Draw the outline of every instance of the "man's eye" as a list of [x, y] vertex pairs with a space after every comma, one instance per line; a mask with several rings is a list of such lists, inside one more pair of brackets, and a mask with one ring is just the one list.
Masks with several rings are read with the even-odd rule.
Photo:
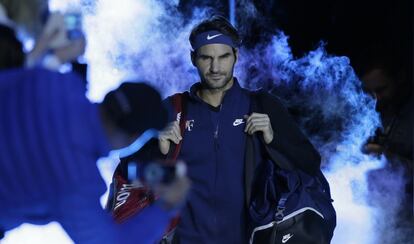
[[211, 58], [207, 56], [199, 56], [198, 59], [203, 61], [208, 60]]

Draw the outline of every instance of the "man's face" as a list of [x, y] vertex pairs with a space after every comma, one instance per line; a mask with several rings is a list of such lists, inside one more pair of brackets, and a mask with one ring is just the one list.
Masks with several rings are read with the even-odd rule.
[[377, 100], [377, 111], [381, 111], [391, 104], [395, 98], [396, 88], [394, 83], [391, 79], [382, 69], [377, 68], [372, 70], [371, 70], [365, 74], [362, 78], [364, 89], [372, 94]]
[[233, 76], [233, 72], [234, 66], [237, 58], [238, 52], [234, 53], [232, 47], [224, 44], [209, 44], [201, 47], [197, 50], [193, 59], [193, 63], [197, 68], [202, 84], [208, 89], [219, 89], [223, 88], [232, 80]]

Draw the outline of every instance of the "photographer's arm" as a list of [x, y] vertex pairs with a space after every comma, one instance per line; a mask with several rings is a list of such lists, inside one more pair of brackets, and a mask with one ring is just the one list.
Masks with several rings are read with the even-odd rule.
[[86, 42], [84, 35], [74, 40], [69, 40], [67, 37], [67, 31], [64, 20], [64, 16], [58, 13], [54, 13], [49, 18], [39, 38], [36, 40], [34, 48], [26, 55], [26, 66], [30, 68], [39, 65], [52, 70], [58, 70], [62, 64], [76, 60], [80, 56], [85, 52]]

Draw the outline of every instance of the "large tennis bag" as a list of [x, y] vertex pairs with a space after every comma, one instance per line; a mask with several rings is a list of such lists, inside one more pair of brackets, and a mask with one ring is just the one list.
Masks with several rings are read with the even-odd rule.
[[296, 244], [321, 244], [330, 243], [336, 224], [336, 214], [332, 204], [329, 184], [320, 170], [314, 177], [299, 170], [287, 170], [281, 169], [269, 160], [257, 168], [256, 174], [267, 177], [257, 177], [254, 183], [253, 189], [262, 189], [264, 190], [252, 192], [252, 199], [249, 208], [249, 215], [251, 226], [250, 244], [272, 243], [277, 244], [281, 243]]

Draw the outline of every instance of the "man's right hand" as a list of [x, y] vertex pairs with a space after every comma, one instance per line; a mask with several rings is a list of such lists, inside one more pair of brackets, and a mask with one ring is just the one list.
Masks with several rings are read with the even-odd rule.
[[159, 134], [159, 146], [161, 153], [165, 155], [169, 152], [170, 144], [171, 141], [178, 145], [181, 140], [182, 140], [181, 132], [178, 121], [174, 121], [174, 122], [169, 123], [167, 127], [162, 131]]

